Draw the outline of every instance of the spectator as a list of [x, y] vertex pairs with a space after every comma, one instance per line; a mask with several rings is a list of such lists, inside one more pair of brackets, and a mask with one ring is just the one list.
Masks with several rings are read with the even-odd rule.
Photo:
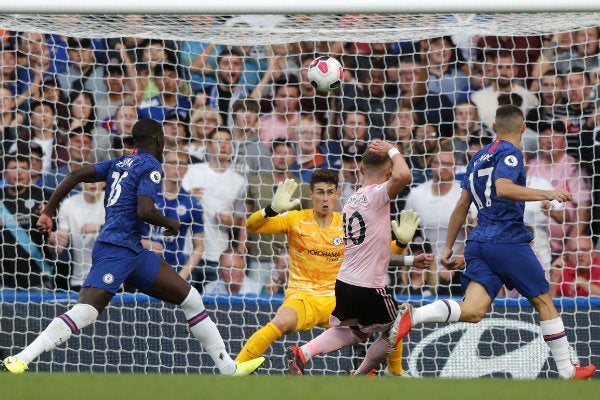
[[574, 68], [580, 68], [588, 73], [592, 70], [600, 65], [599, 51], [600, 29], [597, 25], [577, 30], [572, 32], [573, 50], [571, 53], [564, 53], [561, 57], [557, 57], [554, 61], [554, 68], [561, 74], [566, 74]]
[[191, 104], [187, 96], [177, 94], [180, 81], [176, 65], [164, 63], [165, 64], [157, 64], [154, 68], [154, 80], [159, 90], [159, 94], [156, 96], [143, 101], [138, 108], [138, 116], [140, 119], [145, 118], [150, 118], [162, 123], [171, 112], [176, 112], [180, 119], [188, 122], [190, 114]]
[[260, 137], [262, 142], [266, 144], [270, 143], [273, 139], [281, 137], [286, 137], [288, 128], [299, 118], [299, 101], [300, 91], [298, 79], [291, 74], [290, 76], [282, 76], [275, 81], [273, 87], [274, 92], [272, 101], [273, 103], [272, 112], [262, 117], [261, 122]]
[[129, 98], [133, 92], [134, 88], [133, 82], [134, 76], [129, 76], [129, 69], [134, 66], [129, 59], [129, 63], [125, 61], [121, 64], [110, 64], [105, 67], [104, 78], [104, 83], [107, 93], [106, 97], [96, 104], [97, 117], [100, 122], [110, 120], [115, 114], [119, 107], [129, 102]]
[[587, 236], [580, 236], [568, 239], [563, 257], [563, 265], [559, 268], [552, 270], [552, 277], [551, 294], [554, 296], [600, 296], [600, 259], [598, 256], [591, 237]]
[[518, 66], [515, 62], [514, 54], [508, 50], [499, 50], [497, 56], [491, 64], [491, 85], [472, 94], [471, 100], [477, 107], [481, 121], [489, 128], [491, 128], [495, 115], [496, 110], [499, 106], [498, 97], [502, 93], [517, 94], [522, 98], [523, 102], [521, 109], [525, 115], [533, 108], [539, 106], [539, 101], [537, 97], [518, 82], [517, 77]]
[[233, 126], [232, 104], [237, 100], [248, 96], [248, 91], [241, 81], [243, 70], [243, 61], [244, 55], [240, 51], [232, 49], [233, 50], [222, 50], [217, 59], [217, 83], [206, 89], [209, 96], [208, 101], [208, 105], [218, 110], [224, 123], [228, 128]]
[[407, 162], [409, 164], [412, 176], [411, 188], [428, 180], [432, 179], [432, 172], [430, 164], [434, 155], [440, 149], [440, 140], [437, 128], [434, 124], [427, 124], [425, 125], [419, 125], [415, 126], [413, 135], [414, 139], [412, 154], [408, 157]]
[[15, 100], [9, 88], [6, 86], [0, 86], [0, 136], [2, 144], [0, 147], [0, 157], [7, 153], [14, 144], [17, 138], [17, 128], [19, 121], [17, 116]]
[[412, 132], [416, 122], [416, 117], [410, 105], [401, 105], [392, 116], [390, 120], [390, 124], [385, 133], [386, 140], [396, 143], [398, 148], [401, 150], [403, 155], [408, 156], [412, 153]]
[[450, 36], [443, 36], [429, 39], [422, 41], [421, 49], [429, 77], [428, 86], [429, 92], [441, 94], [445, 96], [454, 104], [458, 102], [467, 100], [471, 90], [470, 85], [470, 78], [466, 73], [459, 69], [460, 66], [458, 49]]
[[[180, 221], [180, 234], [176, 237], [164, 235], [164, 228], [146, 224], [144, 237], [147, 237], [141, 241], [145, 248], [161, 253], [166, 260], [176, 269], [181, 277], [187, 280], [191, 277], [194, 270], [201, 260], [204, 249], [204, 242], [203, 211], [199, 201], [181, 186], [182, 179], [187, 171], [189, 163], [189, 158], [187, 154], [180, 151], [166, 150], [163, 154], [163, 162], [164, 176], [162, 190], [155, 199], [156, 206], [164, 216]], [[191, 240], [191, 249], [186, 249], [187, 240]]]
[[6, 289], [41, 289], [43, 285], [53, 284], [45, 278], [51, 278], [53, 265], [47, 260], [52, 260], [52, 255], [46, 247], [43, 234], [35, 227], [47, 200], [47, 195], [42, 189], [31, 185], [30, 175], [29, 171], [31, 166], [29, 158], [19, 155], [7, 155], [4, 159], [4, 177], [6, 184], [0, 192], [0, 211], [4, 222], [1, 226], [2, 242], [0, 246], [0, 257], [2, 269], [0, 276], [1, 286]]
[[262, 289], [262, 293], [270, 295], [277, 294], [283, 294], [287, 285], [290, 263], [290, 257], [286, 248], [280, 248], [277, 255], [274, 269], [269, 279]]
[[182, 117], [172, 110], [162, 122], [165, 140], [165, 148], [178, 151], [187, 151], [190, 134], [188, 128], [189, 124], [187, 120], [182, 119]]
[[485, 36], [480, 38], [476, 45], [478, 52], [477, 58], [481, 59], [484, 52], [488, 51], [507, 51], [513, 54], [514, 63], [517, 68], [514, 74], [516, 78], [523, 79], [527, 78], [531, 76], [531, 70], [532, 64], [539, 56], [542, 48], [540, 37], [536, 36]]
[[70, 96], [72, 91], [77, 92], [85, 90], [93, 94], [96, 102], [104, 101], [107, 93], [104, 81], [104, 68], [96, 63], [92, 41], [86, 38], [76, 38], [70, 37], [67, 42], [68, 46], [67, 51], [69, 59], [68, 65], [66, 73], [58, 75], [59, 85], [66, 94]]
[[78, 292], [92, 266], [92, 250], [105, 219], [104, 200], [104, 192], [105, 182], [92, 182], [90, 183], [82, 183], [83, 188], [82, 192], [70, 196], [63, 201], [58, 213], [57, 231], [50, 234], [50, 243], [57, 246], [57, 252], [59, 256], [69, 246], [72, 253], [72, 261], [68, 288]]
[[206, 284], [204, 294], [207, 295], [214, 295], [235, 294], [242, 295], [253, 294], [258, 295], [261, 289], [260, 285], [250, 277], [246, 275], [246, 265], [243, 256], [232, 251], [228, 250], [220, 256], [219, 266], [220, 280], [210, 282]]
[[456, 165], [466, 166], [468, 162], [466, 154], [468, 147], [468, 142], [471, 137], [489, 136], [490, 137], [494, 136], [494, 133], [484, 128], [480, 122], [477, 106], [469, 101], [459, 101], [454, 107], [455, 120], [454, 127], [454, 133], [451, 139], [445, 142], [451, 145], [455, 153]]
[[322, 128], [317, 122], [313, 115], [307, 114], [301, 116], [299, 120], [290, 127], [293, 136], [298, 139], [297, 152], [297, 156], [296, 161], [292, 167], [293, 174], [301, 178], [303, 182], [309, 182], [311, 176], [313, 171], [318, 168], [330, 168], [330, 165], [336, 164], [328, 159], [327, 149], [321, 143]]
[[416, 124], [434, 124], [438, 126], [438, 130], [441, 137], [451, 137], [454, 119], [452, 102], [445, 96], [438, 93], [434, 93], [430, 92], [427, 85], [428, 79], [428, 73], [426, 68], [420, 63], [411, 58], [405, 58], [401, 60], [400, 81], [399, 86], [401, 90], [400, 94], [402, 104], [412, 107], [416, 117]]
[[[221, 52], [223, 47], [217, 44], [192, 41], [184, 41], [182, 51], [182, 60], [183, 64], [188, 70], [192, 92], [196, 92], [202, 90], [215, 84], [217, 80], [216, 73], [218, 68], [217, 63], [217, 55]], [[211, 15], [201, 16], [211, 20], [216, 17]], [[213, 21], [208, 22], [213, 24]]]
[[364, 113], [368, 118], [369, 135], [367, 139], [383, 138], [383, 131], [389, 124], [392, 114], [398, 107], [398, 101], [397, 97], [387, 97], [384, 90], [385, 76], [385, 67], [383, 63], [366, 57], [361, 57], [359, 61], [357, 76], [358, 81], [355, 83], [344, 82], [342, 86], [342, 112], [358, 111]]
[[191, 163], [206, 162], [206, 150], [208, 142], [208, 138], [213, 131], [218, 127], [222, 126], [223, 122], [219, 113], [215, 108], [208, 106], [203, 106], [194, 110], [192, 115], [190, 125], [190, 139], [188, 149], [191, 159]]
[[[438, 261], [443, 251], [448, 230], [448, 222], [452, 211], [461, 194], [461, 187], [454, 174], [455, 158], [452, 152], [441, 151], [432, 154], [430, 166], [433, 178], [413, 188], [408, 195], [405, 208], [416, 211], [421, 219], [420, 227], [423, 239], [431, 244], [432, 251]], [[461, 291], [460, 282], [461, 271], [448, 270], [442, 267], [438, 271], [439, 286], [436, 290], [438, 294], [460, 295]], [[453, 248], [453, 253], [459, 255], [463, 254], [466, 237], [466, 231], [461, 231]]]
[[247, 177], [266, 172], [272, 170], [272, 161], [269, 159], [270, 153], [265, 143], [260, 140], [261, 124], [259, 120], [259, 105], [254, 99], [240, 99], [235, 102], [232, 107], [232, 111], [234, 116], [233, 139], [233, 164], [236, 171]]
[[[93, 161], [92, 152], [92, 138], [90, 134], [85, 132], [81, 126], [80, 128], [72, 130], [69, 134], [68, 146], [69, 162], [44, 174], [43, 179], [44, 188], [52, 192], [57, 188], [58, 184], [72, 171], [80, 167], [86, 163]], [[74, 187], [70, 193], [71, 194], [81, 193], [82, 187]], [[32, 162], [32, 170], [34, 169]]]
[[85, 91], [76, 92], [72, 91], [69, 97], [68, 105], [69, 111], [68, 131], [70, 131], [81, 127], [85, 132], [93, 134], [96, 126], [97, 119], [94, 98], [92, 93]]
[[[29, 125], [24, 126], [19, 134], [18, 139], [19, 142], [35, 142], [41, 146], [43, 151], [43, 172], [48, 172], [53, 168], [57, 168], [65, 164], [68, 160], [67, 141], [67, 137], [56, 128], [56, 111], [52, 102], [40, 101], [35, 101], [30, 104], [29, 119]], [[17, 146], [12, 146], [11, 151], [15, 150]]]
[[115, 139], [121, 140], [125, 136], [131, 136], [134, 124], [138, 121], [137, 109], [131, 105], [123, 105], [117, 108], [114, 117], [107, 121], [104, 121], [101, 126], [94, 131], [93, 142], [94, 158], [101, 161], [111, 158], [111, 149], [114, 148], [113, 143]]
[[43, 172], [43, 149], [38, 143], [34, 142], [26, 143], [21, 141], [17, 146], [16, 152], [9, 153], [13, 155], [23, 156], [29, 158], [30, 165], [30, 169], [29, 173], [30, 177], [30, 185], [45, 188], [45, 175]]
[[526, 121], [528, 128], [537, 132], [538, 129], [537, 124], [541, 121], [551, 121], [555, 112], [561, 115], [566, 115], [566, 106], [567, 100], [565, 96], [565, 76], [558, 74], [554, 68], [545, 72], [539, 79], [539, 89], [538, 93], [539, 101], [539, 106], [530, 110], [527, 115]]
[[343, 113], [341, 132], [341, 138], [338, 140], [332, 140], [328, 141], [329, 146], [328, 151], [330, 158], [334, 159], [333, 167], [337, 169], [341, 168], [341, 158], [343, 154], [350, 155], [361, 156], [368, 147], [369, 139], [367, 114], [359, 111], [348, 111]]
[[207, 152], [209, 162], [196, 164], [189, 167], [182, 183], [183, 188], [199, 199], [204, 211], [205, 249], [199, 268], [195, 269], [193, 276], [196, 285], [200, 287], [205, 281], [213, 281], [217, 279], [217, 268], [220, 256], [226, 249], [231, 248], [239, 254], [246, 254], [246, 246], [245, 209], [244, 200], [246, 195], [247, 183], [245, 178], [233, 170], [230, 162], [232, 154], [232, 138], [230, 132], [224, 128], [218, 128], [210, 134]]
[[572, 199], [565, 204], [570, 224], [559, 224], [552, 220], [550, 222], [550, 240], [553, 260], [564, 252], [564, 239], [589, 234], [591, 213], [591, 203], [590, 188], [586, 175], [581, 169], [577, 160], [566, 153], [567, 145], [565, 136], [566, 132], [564, 124], [558, 120], [552, 124], [540, 123], [539, 140], [539, 151], [537, 159], [531, 161], [529, 166], [528, 175], [544, 177], [549, 180], [554, 188], [563, 188], [572, 193]]

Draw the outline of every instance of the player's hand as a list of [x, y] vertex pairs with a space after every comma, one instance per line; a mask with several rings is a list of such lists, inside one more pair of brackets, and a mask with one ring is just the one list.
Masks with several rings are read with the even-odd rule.
[[301, 203], [299, 199], [291, 200], [291, 198], [296, 190], [298, 185], [296, 181], [292, 179], [288, 178], [285, 181], [279, 184], [275, 193], [272, 200], [271, 207], [278, 214], [300, 206]]
[[169, 226], [165, 228], [164, 233], [165, 236], [174, 236], [178, 234], [179, 233], [180, 225], [179, 221], [173, 219], [169, 219]]
[[409, 211], [402, 210], [400, 214], [400, 221], [399, 225], [396, 220], [392, 220], [391, 225], [392, 225], [392, 229], [397, 241], [404, 247], [412, 240], [420, 222], [417, 213], [412, 210], [407, 210]]
[[44, 213], [42, 213], [38, 220], [36, 225], [37, 227], [42, 233], [47, 234], [51, 232], [53, 228], [53, 222], [51, 217]]
[[560, 189], [547, 191], [548, 195], [548, 200], [555, 200], [561, 203], [567, 202], [572, 200], [572, 194], [568, 191], [565, 189]]
[[388, 152], [391, 148], [395, 147], [394, 145], [388, 142], [379, 139], [375, 139], [370, 143], [369, 147], [369, 151], [375, 154], [383, 156], [387, 156]]
[[434, 261], [435, 257], [435, 255], [431, 253], [422, 253], [420, 254], [415, 256], [414, 259], [413, 263], [413, 267], [421, 269], [429, 269]]
[[465, 261], [463, 256], [453, 256], [453, 251], [451, 248], [445, 247], [442, 252], [440, 263], [448, 270], [453, 270], [457, 269], [463, 265]]

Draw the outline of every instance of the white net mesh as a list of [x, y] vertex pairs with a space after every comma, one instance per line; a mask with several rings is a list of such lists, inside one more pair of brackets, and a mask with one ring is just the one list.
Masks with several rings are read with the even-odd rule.
[[[447, 196], [432, 196], [431, 182], [458, 182], [470, 153], [493, 137], [491, 120], [498, 104], [513, 103], [524, 109], [528, 128], [522, 145], [529, 158], [530, 187], [567, 187], [575, 196], [565, 211], [545, 204], [531, 204], [525, 216], [535, 233], [535, 251], [548, 273], [574, 349], [583, 361], [600, 362], [599, 314], [600, 262], [595, 253], [600, 223], [597, 155], [600, 13], [495, 14], [244, 15], [226, 16], [124, 15], [0, 15], [2, 45], [0, 63], [0, 104], [4, 179], [2, 191], [2, 311], [0, 315], [0, 351], [11, 355], [33, 340], [52, 318], [70, 307], [91, 264], [91, 249], [104, 218], [102, 188], [91, 185], [65, 201], [58, 216], [58, 232], [44, 239], [35, 228], [40, 206], [68, 172], [84, 164], [113, 157], [129, 150], [131, 127], [138, 117], [151, 117], [163, 123], [168, 147], [164, 165], [166, 178], [181, 179], [183, 187], [202, 204], [202, 214], [191, 200], [156, 200], [162, 211], [184, 220], [189, 232], [181, 242], [166, 240], [161, 230], [149, 229], [146, 242], [180, 270], [193, 263], [192, 281], [200, 290], [231, 351], [237, 353], [252, 333], [271, 320], [281, 302], [286, 273], [276, 265], [285, 265], [286, 236], [247, 234], [244, 228], [247, 215], [270, 204], [275, 183], [288, 173], [306, 184], [315, 166], [340, 170], [342, 199], [356, 188], [359, 157], [369, 140], [380, 137], [397, 143], [412, 168], [413, 184], [392, 205], [393, 218], [405, 207], [419, 211], [422, 225], [409, 254], [440, 253], [445, 240], [448, 219], [456, 198], [457, 183], [444, 186]], [[181, 312], [125, 288], [94, 326], [85, 329], [64, 347], [42, 356], [30, 369], [59, 371], [215, 373], [212, 362], [188, 333]], [[508, 291], [508, 299], [494, 302], [491, 321], [484, 325], [416, 328], [407, 342], [410, 355], [404, 363], [413, 375], [454, 377], [503, 376], [526, 378], [556, 375], [527, 302]], [[418, 303], [440, 296], [460, 296], [460, 276], [434, 266], [424, 272], [395, 267], [390, 270], [391, 284], [398, 298]], [[315, 92], [306, 77], [306, 66], [318, 55], [334, 55], [346, 70], [341, 90], [330, 93]], [[246, 254], [248, 280], [241, 288], [251, 296], [223, 293], [228, 286], [208, 282], [218, 279], [220, 255], [229, 247]], [[354, 369], [366, 348], [362, 345], [313, 360], [309, 372], [315, 374], [339, 374]], [[268, 374], [282, 373], [284, 346], [309, 340], [322, 330], [284, 336], [265, 352], [272, 362], [263, 369]], [[218, 125], [233, 131], [232, 143], [221, 133], [209, 140]], [[312, 207], [306, 185], [300, 185], [304, 209]], [[192, 237], [203, 229], [205, 234], [203, 250]], [[441, 149], [455, 152], [450, 159], [432, 156]], [[25, 166], [10, 154], [31, 156]]]

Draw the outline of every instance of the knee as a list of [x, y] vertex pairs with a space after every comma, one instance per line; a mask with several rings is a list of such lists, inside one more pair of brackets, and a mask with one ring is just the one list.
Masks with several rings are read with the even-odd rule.
[[463, 322], [476, 323], [480, 322], [485, 316], [487, 312], [487, 310], [472, 309], [463, 309], [461, 313], [461, 315], [459, 321]]
[[296, 332], [296, 328], [297, 320], [290, 318], [286, 318], [281, 316], [277, 316], [270, 322], [276, 327], [280, 330], [283, 335]]

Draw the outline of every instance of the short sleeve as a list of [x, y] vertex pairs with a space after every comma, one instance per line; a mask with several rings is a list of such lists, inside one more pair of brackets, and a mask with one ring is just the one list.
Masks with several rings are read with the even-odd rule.
[[518, 178], [523, 175], [524, 170], [523, 155], [517, 148], [515, 148], [499, 154], [499, 158], [496, 162], [496, 166], [493, 177], [494, 180], [501, 178], [509, 179], [513, 182], [517, 182]]
[[190, 199], [191, 201], [191, 206], [192, 228], [192, 234], [200, 233], [204, 232], [203, 213], [202, 207], [199, 202], [193, 195]]
[[102, 181], [106, 182], [108, 177], [108, 174], [112, 167], [114, 162], [114, 159], [110, 159], [112, 160], [108, 160], [101, 162], [97, 163], [93, 165], [96, 171], [96, 173], [94, 181], [97, 182], [102, 182]]
[[139, 196], [146, 196], [154, 198], [160, 192], [162, 179], [162, 172], [159, 165], [152, 163], [146, 168], [144, 170], [140, 175], [137, 194]]

